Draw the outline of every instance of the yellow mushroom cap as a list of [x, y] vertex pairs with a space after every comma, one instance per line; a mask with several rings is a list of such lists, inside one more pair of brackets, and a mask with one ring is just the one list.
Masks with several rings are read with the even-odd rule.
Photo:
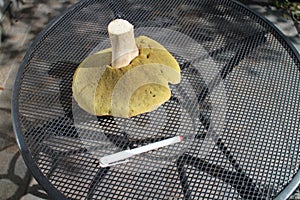
[[141, 36], [136, 39], [136, 44], [139, 50], [139, 55], [132, 60], [130, 64], [121, 68], [113, 68], [111, 65], [111, 49], [106, 49], [87, 57], [78, 67], [73, 77], [72, 89], [74, 98], [80, 107], [91, 114], [100, 116], [107, 115], [118, 117], [131, 117], [140, 114], [152, 111], [170, 99], [171, 93], [168, 83], [176, 84], [180, 82], [180, 68], [174, 57], [161, 45], [157, 42], [145, 36]]

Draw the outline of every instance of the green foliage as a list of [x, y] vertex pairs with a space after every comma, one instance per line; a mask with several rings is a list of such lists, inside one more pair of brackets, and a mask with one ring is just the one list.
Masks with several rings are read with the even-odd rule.
[[293, 19], [296, 20], [300, 21], [300, 5], [299, 0], [270, 0], [270, 3], [274, 6], [288, 13], [289, 13], [290, 17], [291, 15]]
[[288, 8], [290, 3], [289, 0], [272, 0], [271, 3], [276, 7], [282, 9], [287, 9]]
[[293, 12], [300, 11], [300, 4], [298, 0], [293, 0], [295, 1], [289, 0], [270, 0], [271, 4], [272, 4], [276, 7], [280, 9], [287, 10], [291, 12]]

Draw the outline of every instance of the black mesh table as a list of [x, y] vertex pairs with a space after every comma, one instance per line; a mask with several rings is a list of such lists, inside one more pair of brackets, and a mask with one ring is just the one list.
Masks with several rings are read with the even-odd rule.
[[[88, 0], [79, 2], [49, 24], [37, 38], [28, 51], [22, 63], [17, 77], [13, 94], [13, 114], [14, 127], [20, 150], [27, 165], [36, 179], [53, 199], [277, 199], [287, 199], [296, 188], [300, 180], [300, 99], [300, 72], [299, 55], [278, 30], [265, 20], [238, 2], [227, 0], [208, 0], [204, 1], [188, 0], [147, 1], [141, 0], [111, 1]], [[110, 46], [107, 31], [107, 24], [115, 18], [123, 18], [135, 25], [135, 36], [145, 35], [159, 42], [167, 48], [180, 64], [182, 81], [177, 85], [171, 85], [172, 97], [155, 111], [127, 119], [114, 117], [97, 117], [89, 114], [82, 110], [73, 99], [71, 86], [73, 73], [80, 62], [92, 53]], [[134, 156], [125, 162], [106, 167], [100, 167], [100, 160], [103, 156], [126, 150], [132, 149], [180, 135], [184, 138], [182, 142]]]

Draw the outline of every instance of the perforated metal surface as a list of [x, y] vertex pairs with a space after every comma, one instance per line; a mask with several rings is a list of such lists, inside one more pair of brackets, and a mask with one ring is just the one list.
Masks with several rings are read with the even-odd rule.
[[[300, 161], [299, 112], [300, 83], [299, 62], [296, 54], [276, 30], [263, 20], [239, 4], [228, 0], [184, 1], [83, 1], [72, 8], [50, 25], [37, 39], [25, 58], [21, 67], [14, 92], [13, 109], [15, 131], [24, 159], [34, 175], [54, 199], [64, 197], [72, 199], [217, 199], [272, 199], [279, 195], [291, 182], [299, 170]], [[74, 71], [79, 63], [92, 52], [109, 46], [107, 31], [107, 26], [110, 21], [120, 17], [126, 19], [135, 25], [135, 35], [146, 35], [160, 42], [174, 55], [182, 68], [182, 80], [180, 84], [171, 86], [173, 97], [156, 111], [128, 119], [92, 116], [81, 110], [72, 98], [71, 82]], [[100, 167], [98, 158], [116, 152], [141, 146], [177, 135], [183, 135], [184, 139], [182, 143], [152, 151], [132, 158], [129, 162], [105, 168]], [[284, 191], [284, 195], [288, 195], [290, 191]]]

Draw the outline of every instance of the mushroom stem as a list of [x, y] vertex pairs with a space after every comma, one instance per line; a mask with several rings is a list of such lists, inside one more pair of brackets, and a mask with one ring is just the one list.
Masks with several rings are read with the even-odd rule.
[[120, 68], [126, 66], [137, 56], [138, 56], [139, 52], [135, 42], [134, 34], [133, 29], [133, 25], [128, 22], [128, 21], [121, 19], [116, 19], [111, 22], [108, 26], [108, 31], [111, 43], [112, 49], [112, 67], [116, 68]]

